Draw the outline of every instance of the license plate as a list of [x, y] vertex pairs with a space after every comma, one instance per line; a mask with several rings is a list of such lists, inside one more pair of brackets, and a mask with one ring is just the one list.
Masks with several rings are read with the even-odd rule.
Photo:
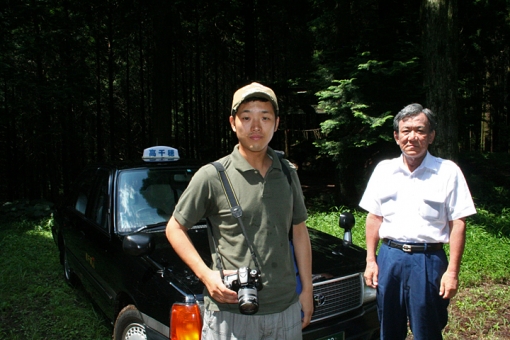
[[317, 339], [318, 340], [345, 340], [345, 336], [344, 332], [339, 332], [341, 333], [336, 333], [328, 336]]

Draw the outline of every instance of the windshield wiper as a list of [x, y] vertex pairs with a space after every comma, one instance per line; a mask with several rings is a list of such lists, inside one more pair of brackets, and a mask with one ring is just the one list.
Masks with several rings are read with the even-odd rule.
[[152, 224], [148, 224], [141, 227], [135, 230], [133, 233], [139, 233], [147, 229], [150, 229], [166, 225], [167, 223], [167, 221], [162, 221]]

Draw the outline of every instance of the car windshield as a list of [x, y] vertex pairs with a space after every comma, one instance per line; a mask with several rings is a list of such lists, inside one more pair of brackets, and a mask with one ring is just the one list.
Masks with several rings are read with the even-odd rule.
[[176, 202], [188, 184], [195, 170], [185, 169], [134, 169], [132, 170], [124, 170], [119, 174], [117, 195], [116, 199], [117, 223], [118, 232], [130, 232], [138, 230], [146, 226], [158, 225], [166, 223], [172, 215]]

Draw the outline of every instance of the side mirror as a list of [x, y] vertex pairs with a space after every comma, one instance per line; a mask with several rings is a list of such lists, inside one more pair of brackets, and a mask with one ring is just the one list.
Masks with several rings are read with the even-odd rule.
[[340, 214], [339, 221], [339, 226], [343, 229], [345, 230], [343, 239], [345, 244], [352, 244], [352, 233], [351, 231], [355, 224], [355, 219], [352, 213], [348, 212], [344, 212]]
[[132, 234], [124, 237], [122, 244], [124, 252], [132, 256], [142, 256], [149, 255], [155, 248], [155, 243], [151, 235], [145, 234]]

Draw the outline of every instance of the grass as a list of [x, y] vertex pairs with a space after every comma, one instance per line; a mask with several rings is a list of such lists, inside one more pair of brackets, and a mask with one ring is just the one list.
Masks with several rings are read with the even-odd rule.
[[38, 222], [30, 221], [13, 221], [0, 223], [0, 339], [35, 339], [111, 339], [111, 329], [102, 314], [98, 313], [83, 291], [79, 289], [73, 289], [66, 284], [63, 277], [63, 271], [58, 259], [58, 254], [56, 246], [52, 238], [50, 228], [51, 219], [44, 219]]

